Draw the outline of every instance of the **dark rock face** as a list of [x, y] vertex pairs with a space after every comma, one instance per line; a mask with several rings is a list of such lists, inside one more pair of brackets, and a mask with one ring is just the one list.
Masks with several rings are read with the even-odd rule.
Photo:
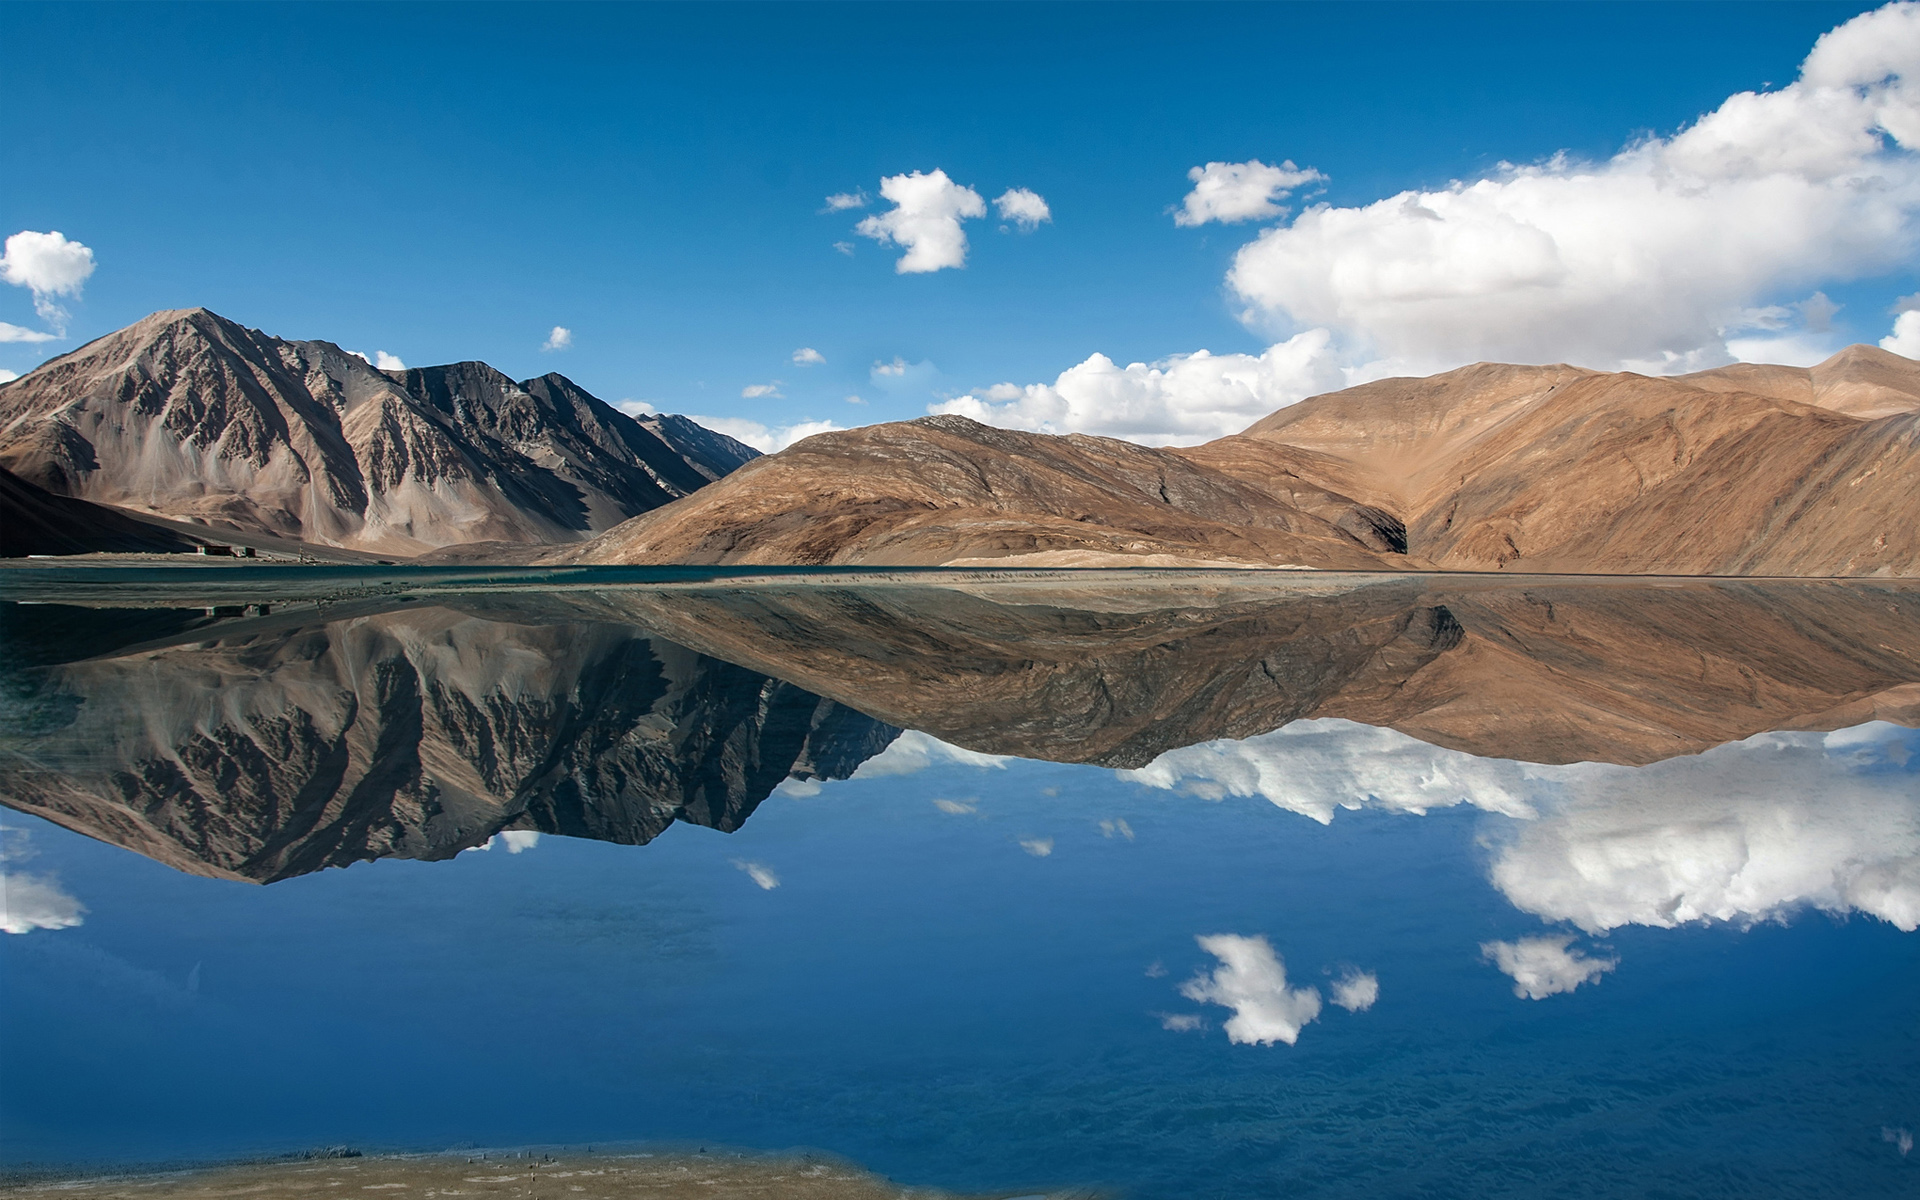
[[479, 362], [385, 373], [329, 342], [281, 340], [196, 309], [156, 314], [0, 386], [0, 465], [49, 492], [154, 515], [343, 548], [406, 556], [464, 543], [542, 544], [582, 539], [696, 490], [756, 455], [751, 449], [678, 418], [650, 418], [652, 427], [620, 413], [557, 374], [519, 384]]
[[138, 520], [117, 510], [44, 491], [0, 467], [0, 557], [20, 557], [32, 555], [67, 555], [97, 552], [172, 553], [194, 551], [196, 542], [180, 532]]
[[894, 729], [785, 683], [610, 624], [515, 624], [435, 608], [290, 628], [78, 663], [8, 680], [12, 729], [0, 754], [0, 794], [9, 805], [192, 872], [267, 882], [381, 856], [445, 859], [504, 830], [530, 830], [641, 845], [677, 820], [734, 830], [784, 778], [842, 778], [898, 736]]

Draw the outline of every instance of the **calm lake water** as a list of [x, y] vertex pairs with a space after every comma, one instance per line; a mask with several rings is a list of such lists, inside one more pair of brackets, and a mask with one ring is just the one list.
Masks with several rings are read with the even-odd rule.
[[1011, 1194], [1090, 1185], [1124, 1196], [1911, 1196], [1920, 1172], [1920, 684], [1920, 585], [1187, 576], [645, 577], [310, 576], [239, 569], [117, 591], [82, 573], [37, 572], [0, 609], [0, 764], [6, 907], [0, 966], [0, 1158], [13, 1164], [213, 1158], [347, 1144], [370, 1150], [650, 1140], [831, 1151], [908, 1184]]

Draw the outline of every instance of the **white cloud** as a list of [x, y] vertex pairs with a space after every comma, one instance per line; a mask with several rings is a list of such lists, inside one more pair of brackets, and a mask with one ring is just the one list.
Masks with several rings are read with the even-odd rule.
[[1054, 838], [1033, 838], [1020, 840], [1019, 844], [1026, 853], [1037, 858], [1042, 858], [1050, 856], [1054, 848]]
[[826, 197], [823, 212], [836, 212], [862, 208], [866, 207], [870, 199], [863, 190], [847, 193], [836, 193]]
[[1493, 941], [1481, 945], [1482, 956], [1514, 980], [1513, 992], [1517, 997], [1538, 1000], [1552, 995], [1570, 992], [1583, 984], [1594, 981], [1617, 966], [1617, 959], [1593, 959], [1568, 948], [1573, 940], [1572, 934], [1524, 938], [1514, 942]]
[[1565, 794], [1536, 821], [1516, 823], [1495, 845], [1489, 878], [1514, 906], [1552, 922], [1567, 922], [1593, 934], [1630, 924], [1666, 928], [1705, 920], [1748, 924], [1811, 907], [1834, 913], [1862, 912], [1910, 932], [1920, 927], [1920, 796], [1907, 769], [1912, 733], [1882, 722], [1832, 734], [1770, 734], [1636, 769], [1585, 764], [1539, 772], [1559, 779]]
[[1023, 232], [1033, 232], [1042, 222], [1051, 222], [1050, 208], [1045, 200], [1037, 193], [1025, 188], [1012, 188], [993, 201], [1002, 221], [1008, 222]]
[[642, 400], [624, 399], [613, 405], [616, 409], [625, 414], [636, 418], [644, 416], [658, 415], [660, 411], [653, 403]]
[[844, 398], [844, 402], [849, 404], [862, 405], [868, 404], [866, 400], [856, 394], [849, 394]]
[[20, 377], [18, 373], [8, 369], [0, 368], [0, 383], [8, 383]]
[[0, 321], [0, 343], [38, 343], [57, 340], [58, 335], [35, 330]]
[[7, 237], [0, 259], [0, 281], [31, 289], [37, 314], [51, 325], [59, 336], [64, 336], [68, 315], [52, 298], [60, 296], [77, 297], [96, 267], [93, 251], [81, 243], [70, 241], [59, 231], [47, 232], [22, 231]]
[[1920, 310], [1909, 310], [1898, 314], [1890, 335], [1880, 340], [1879, 345], [1884, 349], [1911, 359], [1920, 359]]
[[1338, 809], [1378, 808], [1419, 814], [1464, 803], [1497, 813], [1522, 818], [1535, 814], [1529, 797], [1541, 768], [1439, 748], [1398, 732], [1334, 718], [1299, 720], [1273, 732], [1239, 741], [1219, 740], [1165, 752], [1144, 768], [1117, 773], [1129, 781], [1210, 798], [1261, 796], [1280, 808], [1329, 824]]
[[1478, 359], [1569, 361], [1591, 367], [1683, 370], [1729, 360], [1728, 334], [1744, 313], [1786, 289], [1882, 272], [1911, 257], [1920, 191], [1920, 78], [1911, 89], [1904, 75], [1920, 71], [1920, 7], [1908, 1], [1859, 16], [1820, 39], [1796, 83], [1772, 93], [1740, 93], [1671, 138], [1648, 137], [1602, 163], [1560, 157], [1438, 190], [1406, 192], [1360, 207], [1316, 206], [1240, 250], [1228, 279], [1255, 319], [1329, 327], [1355, 348], [1400, 368], [1439, 369]]
[[807, 437], [844, 428], [829, 420], [806, 421], [782, 426], [771, 426], [744, 418], [696, 416], [691, 418], [704, 427], [731, 437], [767, 454], [776, 453]]
[[1370, 1009], [1377, 1001], [1379, 994], [1378, 976], [1373, 973], [1352, 969], [1343, 973], [1330, 987], [1330, 998], [1333, 1003], [1351, 1012], [1361, 1012]]
[[772, 890], [780, 886], [780, 881], [772, 869], [759, 862], [737, 859], [732, 860], [734, 866], [747, 874], [752, 881], [763, 890]]
[[1005, 769], [1008, 757], [980, 753], [949, 744], [922, 732], [908, 730], [895, 739], [884, 751], [861, 764], [852, 777], [857, 779], [910, 774], [938, 765], [951, 764], [986, 769]]
[[571, 330], [561, 326], [556, 325], [552, 329], [548, 337], [541, 347], [542, 351], [551, 352], [569, 349], [573, 343], [573, 336]]
[[977, 801], [969, 800], [936, 799], [932, 802], [939, 811], [951, 815], [964, 815], [977, 813], [978, 809]]
[[856, 232], [883, 244], [896, 244], [908, 251], [896, 263], [896, 273], [927, 273], [964, 266], [968, 243], [961, 222], [986, 216], [986, 204], [975, 190], [954, 183], [943, 170], [937, 169], [929, 173], [915, 172], [883, 178], [880, 189], [882, 197], [896, 205], [892, 210], [864, 218], [856, 227]]
[[832, 244], [832, 248], [843, 255], [852, 257], [856, 248], [854, 243], [847, 241], [837, 241]]
[[0, 871], [0, 931], [10, 934], [24, 934], [37, 929], [54, 930], [82, 925], [87, 908], [65, 891], [50, 877]]
[[782, 393], [779, 392], [779, 380], [770, 383], [751, 385], [743, 388], [741, 392], [742, 398], [761, 398], [765, 397], [782, 398]]
[[346, 350], [345, 352], [360, 358], [383, 371], [398, 371], [406, 369], [406, 365], [399, 357], [382, 350], [376, 350], [371, 358], [361, 351], [353, 350]]
[[1276, 409], [1313, 395], [1345, 386], [1346, 381], [1326, 330], [1311, 330], [1271, 347], [1261, 355], [1196, 353], [1121, 367], [1100, 353], [1062, 373], [1052, 384], [1002, 384], [930, 406], [928, 412], [961, 414], [988, 424], [1047, 433], [1081, 432], [1123, 438], [1151, 445], [1191, 445], [1236, 432]]
[[1221, 934], [1195, 938], [1203, 950], [1219, 959], [1221, 965], [1210, 974], [1203, 972], [1181, 986], [1180, 994], [1196, 1002], [1218, 1004], [1235, 1012], [1224, 1027], [1231, 1043], [1269, 1045], [1278, 1042], [1294, 1045], [1303, 1027], [1317, 1019], [1323, 1005], [1317, 988], [1289, 988], [1284, 965], [1265, 937]]
[[1123, 818], [1109, 820], [1103, 819], [1098, 823], [1104, 837], [1111, 839], [1117, 837], [1130, 841], [1135, 840], [1135, 833], [1127, 821]]
[[1883, 1142], [1894, 1145], [1901, 1156], [1906, 1157], [1912, 1150], [1914, 1143], [1914, 1138], [1912, 1132], [1905, 1128], [1883, 1127], [1881, 1131]]
[[542, 834], [536, 831], [522, 830], [509, 830], [494, 835], [485, 842], [476, 846], [468, 847], [465, 852], [489, 852], [497, 846], [506, 850], [510, 854], [515, 855], [536, 848]]
[[821, 780], [789, 777], [781, 782], [774, 790], [786, 796], [798, 799], [817, 795], [824, 789]]
[[1204, 1018], [1197, 1014], [1173, 1014], [1157, 1013], [1163, 1029], [1175, 1032], [1190, 1032], [1204, 1029], [1206, 1025]]
[[806, 365], [813, 365], [822, 364], [827, 360], [820, 352], [810, 347], [804, 347], [793, 351], [792, 360], [795, 364]]
[[1233, 223], [1279, 217], [1287, 210], [1275, 202], [1303, 185], [1325, 181], [1327, 177], [1312, 168], [1300, 169], [1290, 160], [1273, 167], [1256, 159], [1242, 163], [1214, 162], [1190, 169], [1187, 176], [1195, 184], [1173, 216], [1176, 226], [1192, 227], [1211, 222]]

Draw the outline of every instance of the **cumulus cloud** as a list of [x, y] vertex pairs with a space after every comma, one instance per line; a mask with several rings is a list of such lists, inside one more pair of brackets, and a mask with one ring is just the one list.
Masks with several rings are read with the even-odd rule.
[[880, 189], [882, 197], [895, 206], [889, 211], [866, 217], [855, 227], [857, 233], [883, 244], [896, 244], [907, 251], [896, 263], [896, 273], [927, 273], [964, 266], [968, 242], [961, 222], [986, 216], [985, 201], [973, 189], [954, 183], [943, 170], [937, 169], [929, 173], [915, 172], [883, 178]]
[[56, 340], [58, 335], [51, 333], [34, 330], [0, 321], [0, 343], [38, 343]]
[[1920, 311], [1910, 310], [1898, 314], [1891, 335], [1880, 340], [1879, 345], [1884, 349], [1911, 359], [1920, 359]]
[[1012, 188], [996, 198], [994, 203], [1001, 220], [1008, 223], [1023, 232], [1033, 232], [1042, 222], [1051, 222], [1050, 208], [1045, 200], [1037, 193], [1025, 188]]
[[804, 347], [794, 351], [792, 355], [792, 362], [801, 365], [813, 365], [822, 364], [827, 360], [820, 352], [810, 347]]
[[96, 266], [93, 251], [81, 243], [69, 240], [59, 231], [46, 232], [22, 231], [8, 237], [0, 254], [0, 280], [12, 285], [27, 288], [32, 292], [36, 313], [53, 328], [58, 336], [65, 336], [68, 313], [55, 302], [55, 297], [77, 297]]
[[1376, 974], [1351, 968], [1334, 981], [1330, 988], [1330, 998], [1333, 1003], [1350, 1012], [1361, 1012], [1370, 1009], [1377, 1001], [1379, 994], [1379, 982]]
[[7, 383], [19, 378], [18, 373], [4, 368], [0, 368], [0, 383]]
[[1038, 858], [1043, 858], [1051, 855], [1055, 844], [1053, 838], [1033, 838], [1020, 840], [1019, 844], [1024, 851], [1031, 856]]
[[1389, 364], [1437, 368], [1482, 358], [1666, 371], [1727, 362], [1744, 314], [1785, 290], [1882, 272], [1914, 251], [1913, 213], [1920, 207], [1920, 78], [1910, 87], [1905, 75], [1920, 71], [1920, 5], [1903, 1], [1857, 17], [1820, 38], [1793, 84], [1772, 93], [1741, 92], [1672, 137], [1648, 137], [1601, 163], [1561, 156], [1437, 190], [1405, 192], [1362, 207], [1311, 207], [1290, 224], [1268, 230], [1238, 254], [1228, 280], [1255, 318], [1325, 327]]
[[780, 881], [772, 869], [761, 863], [747, 860], [733, 859], [733, 866], [746, 873], [753, 882], [763, 890], [772, 890], [780, 886]]
[[867, 207], [870, 199], [862, 189], [852, 192], [832, 194], [826, 197], [823, 212], [838, 212]]
[[1328, 178], [1313, 168], [1301, 169], [1289, 160], [1273, 167], [1256, 159], [1241, 163], [1211, 162], [1190, 169], [1187, 176], [1195, 184], [1173, 216], [1176, 226], [1192, 227], [1211, 222], [1234, 223], [1278, 217], [1288, 211], [1276, 202], [1303, 185], [1322, 182]]
[[1769, 734], [1638, 769], [1585, 765], [1553, 769], [1565, 793], [1535, 821], [1517, 823], [1495, 841], [1490, 880], [1515, 906], [1550, 922], [1566, 922], [1595, 935], [1627, 924], [1667, 928], [1701, 920], [1751, 924], [1810, 907], [1833, 913], [1861, 912], [1910, 932], [1920, 927], [1920, 792], [1909, 769], [1914, 734], [1883, 722], [1833, 734]]
[[765, 397], [782, 398], [782, 394], [779, 391], [779, 381], [774, 381], [770, 383], [751, 385], [743, 388], [741, 392], [742, 398], [761, 398]]
[[1283, 963], [1265, 937], [1221, 934], [1196, 937], [1199, 946], [1222, 964], [1210, 973], [1202, 972], [1181, 986], [1180, 993], [1190, 1000], [1228, 1007], [1235, 1013], [1223, 1026], [1231, 1043], [1269, 1046], [1276, 1042], [1295, 1044], [1302, 1029], [1317, 1019], [1323, 1005], [1317, 988], [1290, 988]]
[[371, 357], [365, 353], [355, 350], [346, 350], [345, 352], [368, 362], [379, 370], [386, 371], [399, 371], [407, 369], [405, 363], [397, 356], [382, 350], [376, 350]]
[[[1000, 384], [933, 407], [1010, 428], [1103, 434], [1156, 445], [1183, 445], [1237, 431], [1269, 411], [1314, 394], [1394, 374], [1426, 374], [1481, 360], [1559, 362], [1664, 375], [1744, 360], [1810, 364], [1838, 349], [1823, 286], [1879, 273], [1913, 260], [1920, 183], [1920, 81], [1905, 78], [1920, 70], [1920, 4], [1902, 0], [1844, 23], [1818, 40], [1793, 85], [1768, 93], [1741, 92], [1671, 137], [1647, 137], [1598, 163], [1562, 155], [1434, 189], [1410, 190], [1359, 206], [1313, 205], [1239, 249], [1227, 279], [1249, 327], [1289, 338], [1264, 355], [1179, 355], [1123, 368], [1097, 353], [1048, 384]], [[1281, 195], [1321, 179], [1312, 169], [1254, 161], [1194, 167], [1194, 188], [1175, 215], [1182, 225], [1282, 217]], [[1882, 345], [1909, 356], [1920, 350], [1920, 319], [1903, 316]], [[1223, 389], [1205, 378], [1209, 370], [1257, 376], [1257, 387]]]
[[24, 934], [39, 929], [49, 930], [81, 926], [87, 909], [49, 876], [0, 872], [0, 931], [10, 934]]
[[1124, 818], [1107, 820], [1103, 819], [1098, 823], [1104, 837], [1111, 839], [1118, 837], [1131, 842], [1135, 839], [1135, 832]]
[[1197, 1014], [1184, 1013], [1180, 1014], [1156, 1013], [1163, 1029], [1174, 1032], [1190, 1032], [1202, 1030], [1207, 1026], [1204, 1018]]
[[536, 848], [541, 836], [540, 832], [525, 830], [511, 830], [496, 834], [480, 845], [468, 847], [467, 851], [489, 852], [496, 847], [506, 850], [510, 854], [515, 855]]
[[1278, 408], [1347, 385], [1330, 333], [1318, 328], [1298, 334], [1258, 355], [1194, 353], [1122, 367], [1100, 353], [1060, 374], [1052, 384], [1001, 384], [929, 406], [929, 412], [961, 414], [990, 425], [1049, 433], [1081, 432], [1127, 439], [1149, 445], [1191, 445], [1236, 432]]
[[624, 399], [613, 406], [619, 411], [635, 418], [658, 415], [660, 410], [653, 403], [642, 400]]
[[1394, 731], [1335, 718], [1296, 721], [1274, 732], [1242, 740], [1218, 740], [1165, 752], [1143, 768], [1117, 773], [1132, 782], [1212, 799], [1260, 796], [1281, 808], [1327, 824], [1338, 810], [1370, 807], [1419, 814], [1464, 803], [1507, 816], [1530, 817], [1536, 812], [1529, 795], [1544, 784], [1543, 768], [1443, 749]]
[[832, 244], [832, 248], [843, 255], [851, 257], [854, 253], [855, 249], [855, 244], [848, 241], [836, 241]]
[[1574, 939], [1572, 935], [1526, 937], [1514, 942], [1493, 941], [1481, 945], [1482, 956], [1514, 980], [1513, 994], [1521, 998], [1537, 1000], [1553, 995], [1570, 992], [1585, 983], [1597, 981], [1599, 977], [1617, 966], [1617, 959], [1594, 959], [1569, 948]]
[[573, 340], [572, 332], [567, 328], [556, 325], [551, 331], [548, 337], [541, 347], [542, 351], [551, 352], [567, 349], [571, 347]]
[[852, 778], [867, 778], [915, 773], [937, 765], [956, 765], [987, 769], [1004, 769], [1010, 758], [980, 753], [949, 744], [922, 732], [910, 730], [901, 734], [881, 753], [867, 760], [856, 769]]
[[706, 428], [729, 436], [767, 454], [775, 453], [811, 436], [844, 428], [830, 420], [805, 421], [781, 426], [771, 426], [744, 418], [698, 416], [691, 418]]

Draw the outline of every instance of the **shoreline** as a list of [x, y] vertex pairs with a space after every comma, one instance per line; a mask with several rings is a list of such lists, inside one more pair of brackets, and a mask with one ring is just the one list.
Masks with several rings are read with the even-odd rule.
[[902, 1200], [1094, 1200], [1098, 1193], [1082, 1189], [1042, 1191], [1014, 1189], [964, 1193], [896, 1183], [837, 1157], [815, 1151], [754, 1152], [732, 1148], [621, 1144], [602, 1148], [543, 1147], [362, 1154], [356, 1151], [318, 1151], [311, 1154], [187, 1164], [0, 1168], [0, 1197], [86, 1197], [90, 1200], [215, 1200], [240, 1193], [262, 1200], [298, 1200], [328, 1196], [343, 1198], [367, 1190], [403, 1200], [461, 1197], [476, 1200]]

